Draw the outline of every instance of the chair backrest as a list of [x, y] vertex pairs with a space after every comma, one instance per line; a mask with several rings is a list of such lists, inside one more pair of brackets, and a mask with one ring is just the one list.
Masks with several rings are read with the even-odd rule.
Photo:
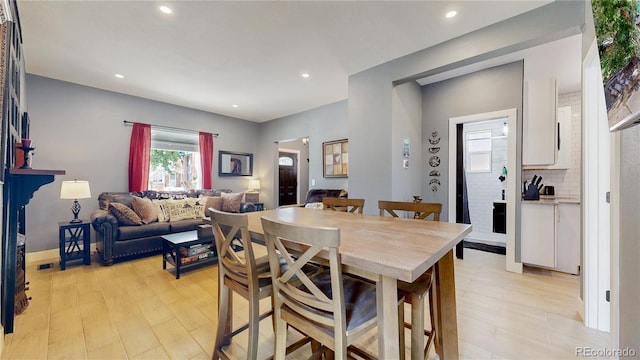
[[342, 189], [309, 189], [305, 198], [305, 204], [322, 202], [323, 197], [341, 197], [343, 198], [348, 197], [348, 193]]
[[364, 206], [365, 199], [345, 198], [325, 197], [322, 201], [324, 209], [328, 209], [336, 211], [340, 211], [353, 213], [362, 214]]
[[[262, 222], [270, 265], [276, 310], [284, 304], [303, 318], [335, 329], [335, 334], [346, 334], [346, 320], [341, 265], [341, 260], [338, 250], [340, 243], [340, 230], [336, 228], [314, 227], [308, 227], [284, 223], [267, 219], [263, 217]], [[321, 251], [325, 252], [328, 256], [330, 276], [330, 289], [327, 283], [320, 284], [321, 288], [308, 277], [303, 268], [308, 264], [314, 266], [310, 261]], [[287, 267], [283, 267], [284, 272], [280, 271], [280, 258], [285, 259]], [[293, 255], [289, 248], [295, 248], [297, 252]]]
[[226, 277], [236, 282], [248, 287], [257, 288], [259, 279], [271, 277], [269, 272], [258, 273], [257, 269], [256, 261], [250, 236], [248, 229], [248, 218], [246, 214], [226, 213], [210, 207], [212, 225], [218, 257], [220, 277], [221, 282]]
[[442, 204], [438, 203], [420, 203], [410, 202], [388, 201], [378, 200], [379, 216], [385, 216], [385, 211], [393, 217], [398, 217], [398, 214], [394, 211], [406, 211], [415, 212], [415, 219], [425, 219], [433, 213], [433, 221], [439, 221], [439, 217], [442, 209]]

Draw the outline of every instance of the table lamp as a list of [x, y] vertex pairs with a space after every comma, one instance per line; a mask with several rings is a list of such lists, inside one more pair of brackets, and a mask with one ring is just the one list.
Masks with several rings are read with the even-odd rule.
[[249, 180], [248, 189], [250, 191], [257, 192], [259, 189], [260, 191], [260, 181], [256, 179], [252, 179], [254, 180]]
[[74, 217], [69, 223], [78, 223], [82, 221], [78, 217], [81, 207], [77, 199], [82, 199], [91, 198], [90, 188], [88, 181], [72, 180], [74, 181], [63, 181], [62, 184], [60, 194], [60, 199], [73, 199], [74, 201], [71, 209]]

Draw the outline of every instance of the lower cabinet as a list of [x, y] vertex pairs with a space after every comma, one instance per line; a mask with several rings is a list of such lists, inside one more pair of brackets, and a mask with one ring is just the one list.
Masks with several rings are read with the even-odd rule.
[[578, 274], [580, 267], [580, 205], [572, 203], [546, 204], [523, 202], [521, 210], [522, 217], [521, 224], [521, 259], [522, 263], [554, 269], [563, 272], [574, 274]]
[[554, 204], [523, 203], [521, 209], [522, 218], [521, 223], [521, 261], [524, 263], [552, 268], [556, 268], [556, 216]]
[[579, 274], [581, 261], [580, 240], [580, 204], [560, 203], [555, 210], [558, 212], [558, 224], [556, 233], [557, 241], [557, 270], [560, 271], [573, 274]]

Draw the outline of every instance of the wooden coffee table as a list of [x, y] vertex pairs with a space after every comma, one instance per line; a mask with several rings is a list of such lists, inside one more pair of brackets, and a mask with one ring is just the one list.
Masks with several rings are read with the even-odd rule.
[[183, 265], [183, 259], [187, 257], [181, 253], [180, 248], [184, 248], [188, 249], [193, 246], [198, 245], [205, 245], [213, 243], [213, 236], [209, 237], [198, 237], [198, 233], [197, 230], [165, 235], [163, 237], [163, 269], [167, 269], [167, 262], [174, 266], [176, 271], [175, 273], [176, 279], [180, 278], [181, 271], [183, 267], [190, 267], [197, 264], [199, 265], [217, 262], [217, 255], [214, 247], [210, 251], [201, 254], [193, 255], [199, 257], [193, 261]]

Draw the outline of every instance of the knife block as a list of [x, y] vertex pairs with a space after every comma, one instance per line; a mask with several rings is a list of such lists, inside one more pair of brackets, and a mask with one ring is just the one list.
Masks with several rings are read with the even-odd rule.
[[524, 194], [523, 199], [526, 200], [539, 200], [540, 198], [540, 193], [538, 188], [533, 184], [529, 184]]

